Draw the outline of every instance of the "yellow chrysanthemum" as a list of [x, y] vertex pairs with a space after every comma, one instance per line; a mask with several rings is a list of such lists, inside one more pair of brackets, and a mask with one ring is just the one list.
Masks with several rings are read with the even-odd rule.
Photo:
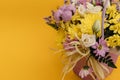
[[78, 26], [73, 25], [72, 27], [68, 27], [68, 34], [69, 34], [71, 39], [75, 38], [75, 34], [77, 34], [80, 38], [82, 34], [81, 31], [80, 27]]
[[109, 20], [108, 22], [111, 24], [116, 24], [120, 22], [120, 14], [116, 14], [114, 18]]
[[[93, 27], [92, 29], [94, 22], [95, 24], [96, 19], [97, 20], [101, 21], [101, 12], [97, 13], [91, 14], [93, 13], [89, 14], [85, 14], [84, 17], [83, 17], [78, 14], [74, 15], [72, 18], [72, 20], [65, 23], [62, 22], [60, 23], [62, 28], [66, 31], [66, 33], [67, 35], [68, 33], [71, 38], [75, 38], [75, 34], [77, 34], [80, 38], [81, 36], [81, 34], [93, 34], [93, 29], [92, 31]], [[78, 24], [76, 24], [76, 21], [78, 21]]]
[[120, 46], [120, 36], [118, 35], [112, 35], [114, 36], [110, 36], [110, 37], [106, 39], [108, 46], [112, 47], [119, 46]]
[[115, 33], [119, 33], [120, 35], [120, 23], [118, 23], [118, 24], [110, 26], [110, 30], [111, 30]]
[[106, 28], [110, 26], [111, 25], [107, 23], [103, 24], [105, 25], [104, 28]]
[[101, 22], [101, 13], [99, 12], [100, 13], [92, 14], [85, 14], [84, 19], [81, 19], [81, 25], [80, 25], [82, 33], [87, 34], [93, 34], [93, 32], [92, 27], [94, 23], [96, 20], [100, 20]]
[[[105, 22], [105, 28], [110, 27], [110, 24], [114, 24], [115, 25], [119, 23], [120, 21], [120, 15], [118, 11], [117, 10], [116, 5], [113, 4], [113, 5], [107, 8], [106, 14], [107, 14]], [[107, 16], [108, 16], [108, 17], [107, 18]]]
[[113, 5], [111, 6], [107, 9], [106, 14], [109, 14], [109, 19], [114, 18], [116, 14], [119, 14], [117, 12], [116, 5]]

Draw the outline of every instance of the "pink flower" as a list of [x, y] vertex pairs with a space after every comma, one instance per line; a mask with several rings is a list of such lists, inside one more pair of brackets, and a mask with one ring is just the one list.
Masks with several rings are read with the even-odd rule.
[[102, 5], [103, 3], [103, 1], [101, 0], [96, 0], [96, 5]]
[[72, 39], [72, 41], [68, 35], [64, 43], [63, 44], [65, 50], [70, 51], [74, 51], [75, 50], [75, 46], [71, 44], [69, 44], [73, 41], [79, 41], [76, 39]]
[[83, 4], [82, 5], [86, 6], [86, 4], [87, 0], [77, 0], [78, 5], [79, 4]]
[[88, 75], [92, 73], [92, 69], [88, 66], [84, 66], [79, 73], [79, 76], [82, 78], [89, 76]]
[[88, 1], [86, 0], [78, 0], [79, 3], [84, 4]]
[[99, 38], [99, 42], [95, 42], [97, 43], [91, 47], [94, 49], [95, 49], [93, 53], [95, 53], [97, 57], [97, 55], [99, 55], [103, 57], [105, 56], [106, 52], [109, 52], [109, 49], [106, 42], [102, 37], [100, 40]]

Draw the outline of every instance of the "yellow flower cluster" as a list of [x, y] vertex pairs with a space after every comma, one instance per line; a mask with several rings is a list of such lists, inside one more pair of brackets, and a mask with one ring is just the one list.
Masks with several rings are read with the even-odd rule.
[[120, 36], [116, 34], [117, 35], [110, 36], [110, 37], [106, 39], [108, 46], [112, 47], [119, 46], [120, 46]]
[[93, 30], [92, 27], [94, 23], [96, 20], [100, 20], [101, 22], [101, 12], [97, 13], [93, 13], [85, 14], [83, 18], [83, 16], [80, 16], [80, 14], [77, 14], [72, 17], [72, 20], [63, 24], [64, 23], [60, 23], [63, 25], [61, 27], [65, 29], [66, 31], [67, 29], [66, 33], [70, 35], [71, 38], [75, 38], [75, 34], [77, 34], [81, 39], [81, 35], [84, 34], [93, 34]]
[[93, 32], [92, 27], [95, 21], [97, 20], [101, 21], [101, 12], [94, 14], [86, 14], [84, 19], [81, 20], [81, 23], [83, 24], [80, 25], [82, 33], [87, 34], [93, 34]]
[[106, 12], [106, 14], [109, 14], [109, 18], [108, 19], [114, 18], [116, 15], [117, 14], [119, 14], [117, 12], [116, 5], [114, 4], [108, 8]]
[[120, 13], [117, 11], [116, 6], [117, 5], [113, 5], [111, 6], [107, 9], [106, 14], [110, 15], [108, 16], [105, 24], [105, 27], [109, 27], [109, 30], [113, 31], [113, 36], [111, 36], [106, 39], [107, 43], [110, 47], [120, 46], [120, 35], [119, 37], [120, 31]]
[[[109, 27], [111, 23], [112, 24], [114, 24], [118, 23], [119, 17], [120, 19], [120, 14], [118, 14], [116, 7], [117, 6], [113, 4], [113, 5], [108, 7], [106, 12], [107, 16], [106, 15], [107, 20], [106, 18], [105, 28]], [[109, 24], [108, 24], [108, 23], [109, 23]]]
[[114, 33], [116, 33], [120, 34], [120, 23], [113, 25], [110, 27], [110, 30], [114, 31]]
[[[75, 34], [77, 34], [80, 39], [83, 33], [84, 34], [88, 34], [92, 35], [93, 33], [93, 28], [92, 28], [96, 20], [102, 21], [101, 20], [101, 18], [102, 12], [97, 12], [99, 13], [87, 13], [83, 15], [85, 16], [82, 16], [78, 13], [77, 13], [73, 16], [71, 21], [63, 22], [62, 20], [60, 23], [61, 29], [59, 31], [59, 36], [60, 36], [58, 40], [60, 43], [64, 41], [65, 35], [69, 35], [71, 39], [74, 39], [75, 38]], [[106, 13], [108, 16], [105, 21], [106, 22], [105, 25], [105, 30], [108, 27], [109, 30], [114, 32], [112, 36], [108, 37], [107, 38], [106, 40], [108, 45], [111, 47], [120, 46], [120, 35], [119, 37], [120, 33], [120, 13], [117, 11], [116, 6], [117, 5], [113, 5], [109, 7], [108, 6]], [[97, 34], [97, 36], [101, 36], [101, 32], [100, 30]]]

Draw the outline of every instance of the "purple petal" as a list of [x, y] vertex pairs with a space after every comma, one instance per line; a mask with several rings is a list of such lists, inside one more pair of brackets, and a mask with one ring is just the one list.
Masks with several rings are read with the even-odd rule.
[[104, 51], [109, 52], [109, 48], [107, 47], [103, 47], [104, 49]]
[[97, 48], [99, 45], [96, 41], [95, 45], [92, 46], [93, 49], [97, 49]]
[[93, 53], [97, 53], [97, 50], [94, 50]]
[[99, 50], [97, 54], [101, 55], [103, 58], [105, 55], [105, 51], [103, 50]]
[[102, 38], [100, 39], [99, 40], [99, 44], [104, 45], [102, 46], [107, 46], [107, 45], [106, 41]]

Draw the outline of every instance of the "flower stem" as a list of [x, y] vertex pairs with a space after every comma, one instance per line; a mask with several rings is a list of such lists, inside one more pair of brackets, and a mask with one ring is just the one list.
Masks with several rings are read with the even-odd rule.
[[104, 24], [105, 14], [107, 6], [109, 0], [106, 0], [102, 14], [102, 29], [101, 27], [102, 33], [102, 37], [104, 40]]

